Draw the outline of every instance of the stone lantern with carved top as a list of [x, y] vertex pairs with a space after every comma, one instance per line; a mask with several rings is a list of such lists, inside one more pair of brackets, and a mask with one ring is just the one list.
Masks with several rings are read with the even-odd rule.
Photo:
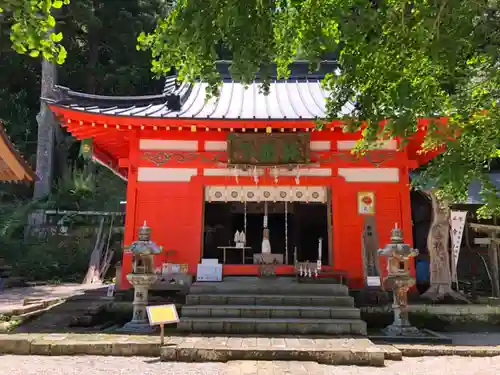
[[145, 332], [151, 330], [148, 321], [146, 309], [148, 301], [148, 291], [152, 284], [156, 282], [158, 276], [155, 272], [154, 257], [162, 252], [162, 248], [151, 240], [151, 229], [145, 222], [139, 230], [138, 240], [133, 242], [126, 250], [131, 251], [133, 258], [133, 271], [126, 276], [128, 281], [133, 285], [134, 289], [133, 312], [132, 320], [121, 329], [123, 331], [138, 331]]
[[418, 250], [410, 247], [410, 245], [404, 243], [403, 238], [403, 231], [396, 226], [391, 233], [391, 242], [387, 244], [384, 248], [378, 250], [379, 255], [387, 258], [387, 275], [383, 280], [384, 287], [392, 289], [393, 293], [393, 300], [394, 322], [385, 329], [385, 334], [393, 336], [399, 336], [420, 334], [419, 330], [410, 324], [408, 315], [407, 300], [407, 295], [409, 288], [415, 284], [415, 280], [410, 273], [410, 259], [418, 255]]

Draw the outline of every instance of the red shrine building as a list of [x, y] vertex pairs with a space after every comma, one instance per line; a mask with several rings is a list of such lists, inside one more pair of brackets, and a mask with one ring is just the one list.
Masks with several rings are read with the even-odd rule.
[[[334, 70], [332, 63], [324, 62], [318, 72], [308, 73], [306, 64], [294, 63], [290, 79], [273, 81], [268, 96], [260, 92], [258, 81], [246, 86], [231, 80], [227, 73], [227, 65], [221, 67], [223, 82], [218, 97], [206, 100], [205, 83], [178, 83], [175, 76], [167, 77], [163, 92], [155, 96], [115, 97], [84, 94], [59, 86], [57, 99], [49, 102], [50, 107], [70, 133], [79, 140], [92, 139], [94, 159], [110, 168], [127, 181], [125, 245], [130, 245], [137, 237], [138, 229], [146, 221], [152, 230], [152, 239], [165, 250], [156, 260], [158, 268], [165, 262], [187, 265], [187, 271], [194, 276], [202, 258], [217, 258], [223, 265], [223, 275], [258, 275], [259, 268], [254, 255], [266, 252], [273, 254], [276, 275], [294, 275], [296, 261], [321, 261], [321, 269], [345, 272], [350, 288], [361, 288], [367, 285], [367, 276], [385, 272], [384, 267], [377, 269], [376, 250], [388, 243], [391, 230], [396, 224], [403, 229], [406, 243], [412, 243], [409, 171], [428, 161], [430, 156], [418, 153], [427, 121], [421, 120], [421, 131], [402, 149], [396, 139], [386, 141], [376, 150], [359, 157], [351, 152], [361, 134], [343, 133], [340, 122], [331, 122], [317, 130], [315, 121], [326, 117], [325, 102], [329, 94], [320, 83], [325, 74]], [[121, 287], [130, 287], [125, 277], [132, 269], [132, 255], [124, 251]], [[354, 107], [348, 103], [344, 109], [347, 114]]]

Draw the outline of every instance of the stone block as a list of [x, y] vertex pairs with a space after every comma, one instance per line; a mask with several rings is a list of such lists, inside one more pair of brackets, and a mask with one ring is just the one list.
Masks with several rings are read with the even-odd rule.
[[182, 319], [177, 325], [177, 330], [183, 332], [190, 332], [194, 329], [193, 328], [192, 322], [186, 319]]
[[331, 316], [330, 308], [325, 308], [317, 307], [319, 308], [311, 309], [304, 309], [296, 312], [300, 312], [300, 316], [301, 318], [314, 319], [329, 319]]
[[255, 305], [256, 303], [256, 298], [252, 296], [249, 296], [244, 295], [240, 296], [228, 296], [227, 299], [226, 303], [229, 305]]
[[[210, 316], [214, 317], [220, 317], [224, 318], [231, 317], [240, 317], [242, 316], [241, 311], [241, 309], [237, 308], [232, 308], [228, 306], [222, 306], [220, 307], [214, 307], [210, 308], [211, 313], [210, 311]], [[203, 315], [205, 316], [209, 316], [209, 315]]]
[[113, 343], [112, 348], [112, 356], [126, 356], [149, 357], [156, 357], [160, 356], [160, 341], [158, 337], [158, 343], [148, 342], [119, 342]]
[[172, 362], [176, 362], [178, 361], [177, 356], [177, 352], [178, 350], [176, 346], [164, 346], [160, 348], [160, 359], [161, 361]]
[[22, 336], [0, 335], [0, 354], [5, 354], [26, 355], [30, 354], [32, 341], [34, 341], [34, 338], [29, 336]]
[[186, 305], [196, 305], [200, 304], [200, 297], [201, 296], [197, 295], [188, 294], [186, 297]]
[[287, 333], [294, 334], [317, 334], [322, 333], [322, 330], [319, 324], [311, 323], [295, 322], [291, 322], [287, 324]]
[[224, 328], [223, 332], [239, 334], [244, 334], [251, 333], [255, 332], [255, 328], [256, 324], [254, 322], [248, 321], [236, 322], [232, 321], [234, 322], [226, 322], [223, 324]]
[[270, 306], [279, 305], [283, 304], [286, 297], [284, 296], [265, 295], [255, 296], [255, 305], [260, 306], [258, 305], [266, 306]]
[[[54, 342], [50, 343], [50, 355], [55, 356], [87, 355], [112, 355], [113, 351], [113, 347], [112, 343], [100, 342], [79, 342], [70, 340], [64, 341]], [[120, 353], [115, 355], [121, 355]]]
[[300, 296], [286, 295], [288, 296], [283, 296], [282, 302], [284, 305], [291, 306], [308, 306], [310, 301], [310, 297], [306, 296]]
[[287, 333], [287, 324], [283, 322], [274, 322], [271, 320], [268, 322], [260, 322], [255, 325], [255, 329], [257, 333], [264, 333], [283, 334]]
[[270, 311], [272, 319], [273, 318], [287, 319], [292, 318], [296, 318], [300, 317], [300, 313], [301, 313], [298, 307], [297, 308], [289, 309], [283, 309], [278, 306], [274, 306]]
[[46, 340], [34, 340], [31, 344], [31, 349], [30, 354], [33, 355], [51, 355], [51, 342]]
[[366, 336], [367, 334], [367, 325], [365, 321], [359, 320], [360, 321], [352, 322], [350, 324], [350, 330], [353, 335], [359, 335]]
[[214, 333], [223, 332], [223, 329], [224, 325], [223, 321], [193, 321], [192, 324], [192, 330], [195, 332], [207, 332]]
[[333, 335], [351, 334], [351, 327], [349, 323], [348, 322], [346, 323], [337, 323], [325, 324], [321, 327], [323, 332], [326, 334]]
[[347, 309], [349, 308], [342, 308], [340, 309], [336, 308], [332, 308], [329, 310], [330, 314], [330, 318], [333, 319], [360, 319], [361, 315], [360, 314], [360, 310], [355, 308]]
[[202, 307], [184, 306], [181, 311], [181, 316], [186, 317], [207, 317], [211, 316], [211, 309]]
[[220, 295], [200, 295], [199, 297], [198, 295], [199, 304], [202, 305], [224, 305], [229, 303], [228, 301], [229, 297], [224, 296]]
[[241, 317], [246, 318], [269, 318], [271, 315], [271, 310], [266, 308], [245, 308], [241, 309]]

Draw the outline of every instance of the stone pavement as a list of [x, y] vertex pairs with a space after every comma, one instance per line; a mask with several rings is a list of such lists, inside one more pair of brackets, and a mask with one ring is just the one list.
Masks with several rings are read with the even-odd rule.
[[0, 354], [65, 356], [70, 355], [131, 356], [160, 357], [162, 361], [191, 362], [223, 362], [243, 360], [272, 360], [314, 362], [325, 364], [383, 366], [385, 360], [401, 360], [403, 356], [448, 356], [487, 357], [500, 356], [500, 346], [417, 345], [375, 345], [370, 340], [362, 338], [303, 338], [285, 337], [281, 338], [247, 337], [167, 336], [164, 347], [160, 347], [158, 336], [100, 334], [65, 334], [0, 334]]
[[384, 367], [331, 366], [308, 362], [286, 361], [234, 361], [226, 363], [215, 362], [203, 363], [161, 362], [154, 358], [134, 357], [126, 357], [80, 356], [76, 357], [60, 356], [56, 357], [46, 356], [18, 356], [6, 355], [1, 357], [1, 366], [2, 374], [17, 375], [128, 375], [132, 374], [149, 375], [283, 375], [434, 375], [481, 375], [500, 374], [500, 357], [492, 358], [434, 357], [420, 358], [405, 358], [399, 362], [388, 361]]
[[82, 294], [87, 290], [99, 289], [104, 286], [100, 284], [85, 285], [79, 284], [62, 284], [58, 285], [46, 285], [27, 287], [7, 289], [0, 292], [0, 314], [8, 312], [18, 308], [22, 307], [26, 298], [35, 298], [44, 300], [62, 298], [68, 298], [78, 294]]

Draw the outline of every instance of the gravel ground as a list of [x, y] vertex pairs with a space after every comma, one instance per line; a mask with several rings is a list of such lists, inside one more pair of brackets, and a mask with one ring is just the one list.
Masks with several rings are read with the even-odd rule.
[[280, 374], [297, 375], [323, 375], [327, 374], [344, 375], [485, 375], [500, 374], [500, 357], [492, 358], [436, 357], [418, 358], [406, 358], [401, 362], [386, 362], [387, 366], [383, 368], [372, 368], [349, 366], [328, 366], [307, 362], [262, 362], [250, 361], [240, 362], [191, 364], [181, 363], [163, 363], [151, 358], [97, 357], [93, 356], [65, 357], [8, 356], [0, 356], [0, 374], [19, 375], [137, 375], [245, 375], [257, 374], [262, 375], [276, 375]]

